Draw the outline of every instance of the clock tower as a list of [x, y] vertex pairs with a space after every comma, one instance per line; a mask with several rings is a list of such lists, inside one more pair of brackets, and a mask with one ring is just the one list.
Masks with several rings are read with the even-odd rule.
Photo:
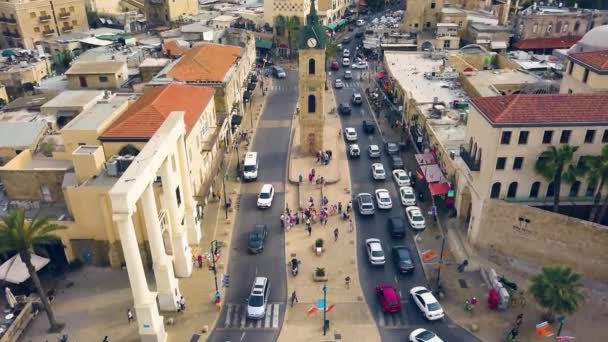
[[323, 133], [325, 118], [324, 106], [325, 86], [325, 55], [326, 33], [319, 21], [314, 0], [311, 0], [310, 12], [306, 18], [306, 25], [300, 29], [298, 38], [299, 60], [299, 104], [300, 108], [299, 121], [299, 135], [301, 152], [306, 155], [313, 155], [318, 151], [323, 150]]

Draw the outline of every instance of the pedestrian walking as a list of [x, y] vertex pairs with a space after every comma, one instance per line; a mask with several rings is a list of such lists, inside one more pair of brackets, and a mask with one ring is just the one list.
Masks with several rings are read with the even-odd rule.
[[307, 227], [307, 229], [309, 236], [310, 237], [312, 233], [312, 228], [309, 224]]
[[349, 201], [347, 205], [346, 212], [349, 213], [351, 212], [352, 206], [352, 201]]
[[128, 322], [130, 325], [131, 321], [134, 321], [134, 316], [130, 308], [128, 309], [127, 310], [127, 316]]
[[296, 303], [299, 302], [298, 299], [296, 292], [297, 291], [293, 291], [291, 297], [291, 307], [293, 307], [295, 302]]
[[354, 223], [352, 219], [349, 219], [349, 231], [352, 233], [354, 230]]
[[434, 204], [432, 207], [432, 214], [434, 222], [437, 222], [437, 208]]
[[340, 202], [338, 202], [338, 214], [341, 214], [342, 212], [342, 203]]
[[339, 236], [339, 231], [337, 227], [336, 229], [335, 227], [334, 232], [335, 241], [337, 241]]
[[280, 219], [282, 229], [283, 228], [285, 227], [285, 218], [284, 214], [281, 214]]
[[345, 280], [345, 284], [347, 289], [349, 288], [351, 279], [350, 276], [346, 276]]
[[203, 258], [201, 254], [198, 254], [197, 259], [198, 264], [199, 268], [202, 268], [203, 264]]
[[184, 297], [182, 296], [181, 296], [179, 301], [179, 305], [180, 305], [181, 312], [185, 311], [186, 307], [186, 302]]

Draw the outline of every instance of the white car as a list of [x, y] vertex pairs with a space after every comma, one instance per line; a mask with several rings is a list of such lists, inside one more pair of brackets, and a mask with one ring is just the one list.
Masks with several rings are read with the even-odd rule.
[[381, 152], [378, 145], [377, 145], [371, 144], [373, 145], [369, 145], [368, 150], [368, 154], [369, 158], [378, 158], [381, 156]]
[[357, 139], [357, 133], [355, 129], [356, 128], [348, 127], [344, 129], [344, 134], [347, 141], [356, 141]]
[[350, 50], [348, 49], [344, 49], [343, 52], [342, 56], [345, 58], [348, 57], [350, 57]]
[[377, 189], [375, 192], [377, 204], [379, 209], [392, 209], [392, 202], [389, 191], [386, 189]]
[[372, 172], [372, 176], [374, 180], [382, 180], [386, 179], [386, 172], [382, 163], [373, 163], [371, 166]]
[[337, 89], [340, 89], [344, 87], [344, 85], [341, 79], [336, 79], [334, 83], [334, 87]]
[[369, 262], [373, 265], [384, 265], [386, 261], [385, 256], [380, 240], [374, 238], [370, 238], [365, 241]]
[[401, 169], [396, 169], [392, 171], [393, 178], [396, 183], [398, 187], [404, 186], [408, 186], [411, 184], [409, 175], [408, 174], [405, 170]]
[[264, 184], [258, 196], [257, 205], [258, 208], [269, 208], [271, 207], [274, 195], [274, 189], [272, 185], [270, 184]]
[[408, 186], [404, 186], [399, 188], [399, 192], [402, 205], [407, 207], [410, 206], [415, 206], [416, 204], [416, 196], [414, 191], [412, 187]]
[[353, 69], [367, 69], [369, 66], [367, 62], [363, 61], [359, 62], [357, 62], [352, 64], [351, 67]]
[[443, 340], [439, 338], [436, 334], [431, 331], [421, 328], [419, 328], [411, 332], [409, 336], [409, 341], [412, 342], [443, 342]]
[[351, 70], [346, 70], [344, 73], [344, 79], [349, 80], [347, 79], [352, 79], [352, 74]]
[[413, 299], [413, 300], [422, 312], [425, 317], [429, 320], [436, 320], [444, 318], [444, 312], [441, 306], [430, 290], [421, 286], [411, 288], [410, 293]]
[[413, 229], [424, 229], [425, 227], [425, 220], [423, 215], [422, 212], [419, 207], [415, 206], [410, 206], [405, 209], [406, 213], [406, 215], [410, 224]]
[[348, 67], [350, 64], [350, 59], [348, 58], [343, 58], [342, 62], [342, 66], [344, 67]]

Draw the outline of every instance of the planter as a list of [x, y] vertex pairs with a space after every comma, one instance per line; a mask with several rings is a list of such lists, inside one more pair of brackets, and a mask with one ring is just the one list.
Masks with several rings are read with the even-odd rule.
[[317, 274], [315, 273], [313, 273], [313, 281], [318, 282], [326, 282], [328, 281], [328, 277], [327, 275], [321, 276], [317, 276]]
[[326, 282], [328, 279], [327, 272], [326, 274], [325, 268], [317, 267], [313, 273], [313, 280], [316, 282]]
[[324, 250], [324, 248], [322, 247], [318, 247], [315, 245], [312, 246], [313, 251], [317, 256], [321, 256], [323, 254]]

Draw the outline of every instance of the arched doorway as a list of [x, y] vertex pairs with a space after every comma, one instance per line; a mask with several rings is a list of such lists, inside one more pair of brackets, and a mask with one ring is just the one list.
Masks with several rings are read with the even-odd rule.
[[466, 186], [463, 190], [460, 196], [460, 204], [458, 212], [460, 218], [464, 219], [467, 224], [467, 226], [471, 219], [472, 203], [472, 199], [470, 190], [468, 186]]
[[120, 149], [119, 154], [121, 156], [131, 155], [132, 156], [136, 156], [140, 153], [139, 149], [134, 146], [130, 144], [125, 146]]
[[434, 49], [433, 45], [430, 41], [426, 41], [422, 43], [421, 48], [422, 51], [432, 51]]

